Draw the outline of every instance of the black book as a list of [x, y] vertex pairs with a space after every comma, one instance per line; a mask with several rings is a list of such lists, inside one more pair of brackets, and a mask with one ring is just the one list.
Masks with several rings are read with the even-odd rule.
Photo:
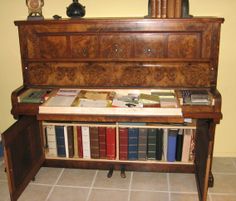
[[183, 134], [183, 129], [179, 129], [179, 131], [177, 135], [176, 150], [176, 161], [181, 161], [182, 157], [183, 142], [184, 135]]
[[156, 144], [156, 159], [158, 160], [162, 160], [163, 148], [163, 131], [164, 133], [163, 129], [157, 129], [157, 136], [156, 141], [157, 139]]

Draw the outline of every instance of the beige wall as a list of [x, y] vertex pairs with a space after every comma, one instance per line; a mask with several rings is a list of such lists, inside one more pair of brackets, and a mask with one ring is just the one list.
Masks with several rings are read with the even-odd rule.
[[[236, 156], [236, 132], [234, 126], [234, 114], [236, 114], [235, 99], [236, 101], [236, 89], [232, 88], [236, 86], [236, 71], [234, 67], [234, 63], [236, 66], [236, 61], [234, 36], [236, 36], [236, 15], [233, 13], [236, 6], [236, 0], [190, 0], [191, 13], [197, 16], [220, 16], [225, 18], [225, 22], [222, 27], [220, 55], [218, 83], [218, 87], [222, 94], [223, 100], [222, 110], [224, 117], [220, 124], [217, 128], [216, 133], [215, 156]], [[20, 63], [20, 59], [17, 30], [13, 23], [14, 20], [20, 20], [25, 19], [27, 15], [27, 11], [24, 0], [20, 1], [1, 1], [0, 12], [1, 25], [0, 32], [0, 90], [0, 131], [2, 132], [10, 126], [14, 121], [10, 113], [11, 106], [10, 99], [11, 92], [22, 84], [22, 79]], [[109, 17], [124, 16], [128, 17], [139, 16], [143, 16], [147, 14], [147, 0], [121, 0], [117, 1], [113, 0], [79, 0], [82, 4], [86, 5], [87, 17]], [[72, 1], [70, 0], [45, 0], [45, 4], [43, 11], [45, 18], [51, 18], [54, 14], [58, 14], [66, 18], [65, 12], [66, 8]]]

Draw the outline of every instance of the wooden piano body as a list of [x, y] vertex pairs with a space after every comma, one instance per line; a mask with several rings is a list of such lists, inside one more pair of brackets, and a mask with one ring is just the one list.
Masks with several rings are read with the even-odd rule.
[[[211, 173], [212, 157], [214, 142], [215, 128], [222, 118], [221, 109], [221, 96], [216, 87], [217, 82], [220, 30], [223, 19], [219, 18], [164, 19], [118, 18], [100, 18], [102, 19], [58, 20], [28, 21], [16, 21], [15, 23], [18, 27], [21, 52], [23, 81], [23, 85], [12, 93], [12, 115], [19, 120], [2, 134], [5, 150], [5, 160], [10, 189], [11, 199], [16, 200], [41, 166], [108, 169], [113, 164], [118, 170], [122, 164], [128, 170], [195, 173], [199, 194], [199, 200], [206, 201], [208, 187], [213, 185], [213, 177]], [[169, 163], [148, 163], [137, 161], [79, 160], [72, 160], [50, 159], [45, 156], [42, 121], [77, 122], [142, 122], [165, 123], [181, 123], [186, 118], [196, 119], [197, 123], [195, 155], [195, 160], [193, 164]], [[18, 96], [29, 88], [92, 88], [99, 89], [103, 88], [116, 89], [208, 89], [214, 97], [214, 104], [206, 106], [188, 105], [182, 105], [183, 116], [151, 116], [147, 115], [141, 116], [126, 115], [118, 116], [112, 114], [108, 115], [87, 115], [39, 114], [39, 104], [19, 103]]]

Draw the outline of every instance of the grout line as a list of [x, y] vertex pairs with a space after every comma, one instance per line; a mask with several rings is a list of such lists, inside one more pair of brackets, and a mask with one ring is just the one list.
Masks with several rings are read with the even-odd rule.
[[63, 168], [57, 179], [53, 185], [49, 193], [48, 194], [48, 195], [45, 201], [48, 201], [52, 193], [56, 186], [56, 185], [64, 172], [65, 169]]
[[168, 195], [169, 201], [171, 201], [171, 195], [170, 182], [170, 175], [171, 174], [167, 173], [167, 181]]
[[228, 196], [236, 196], [236, 193], [209, 193], [209, 195], [215, 195]]
[[87, 201], [88, 201], [92, 192], [93, 187], [98, 173], [98, 170], [96, 170], [95, 174], [90, 187], [89, 190], [86, 200]]
[[131, 188], [133, 180], [133, 174], [135, 173], [131, 172], [130, 181], [128, 191], [128, 201], [130, 201], [131, 197], [131, 190], [132, 192]]
[[217, 175], [215, 174], [222, 175], [236, 175], [236, 172], [215, 172], [212, 174]]

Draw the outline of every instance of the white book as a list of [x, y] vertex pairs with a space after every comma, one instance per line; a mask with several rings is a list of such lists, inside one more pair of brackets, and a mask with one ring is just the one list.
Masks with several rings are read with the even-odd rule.
[[83, 158], [88, 159], [92, 158], [91, 157], [90, 144], [90, 136], [89, 127], [87, 126], [82, 126], [81, 128], [82, 134], [82, 138], [83, 154]]
[[163, 135], [163, 152], [164, 160], [167, 161], [167, 156], [168, 142], [168, 129], [166, 128], [162, 129], [164, 130]]
[[182, 156], [182, 160], [180, 161], [185, 162], [189, 162], [190, 147], [192, 135], [193, 134], [192, 130], [193, 131], [192, 129], [184, 129], [184, 138], [183, 143]]
[[53, 156], [57, 156], [57, 152], [56, 139], [55, 126], [51, 125], [48, 125], [46, 128], [47, 141], [48, 149], [48, 155]]
[[69, 153], [68, 140], [67, 128], [68, 127], [64, 126], [64, 136], [65, 144], [66, 158], [69, 158]]

